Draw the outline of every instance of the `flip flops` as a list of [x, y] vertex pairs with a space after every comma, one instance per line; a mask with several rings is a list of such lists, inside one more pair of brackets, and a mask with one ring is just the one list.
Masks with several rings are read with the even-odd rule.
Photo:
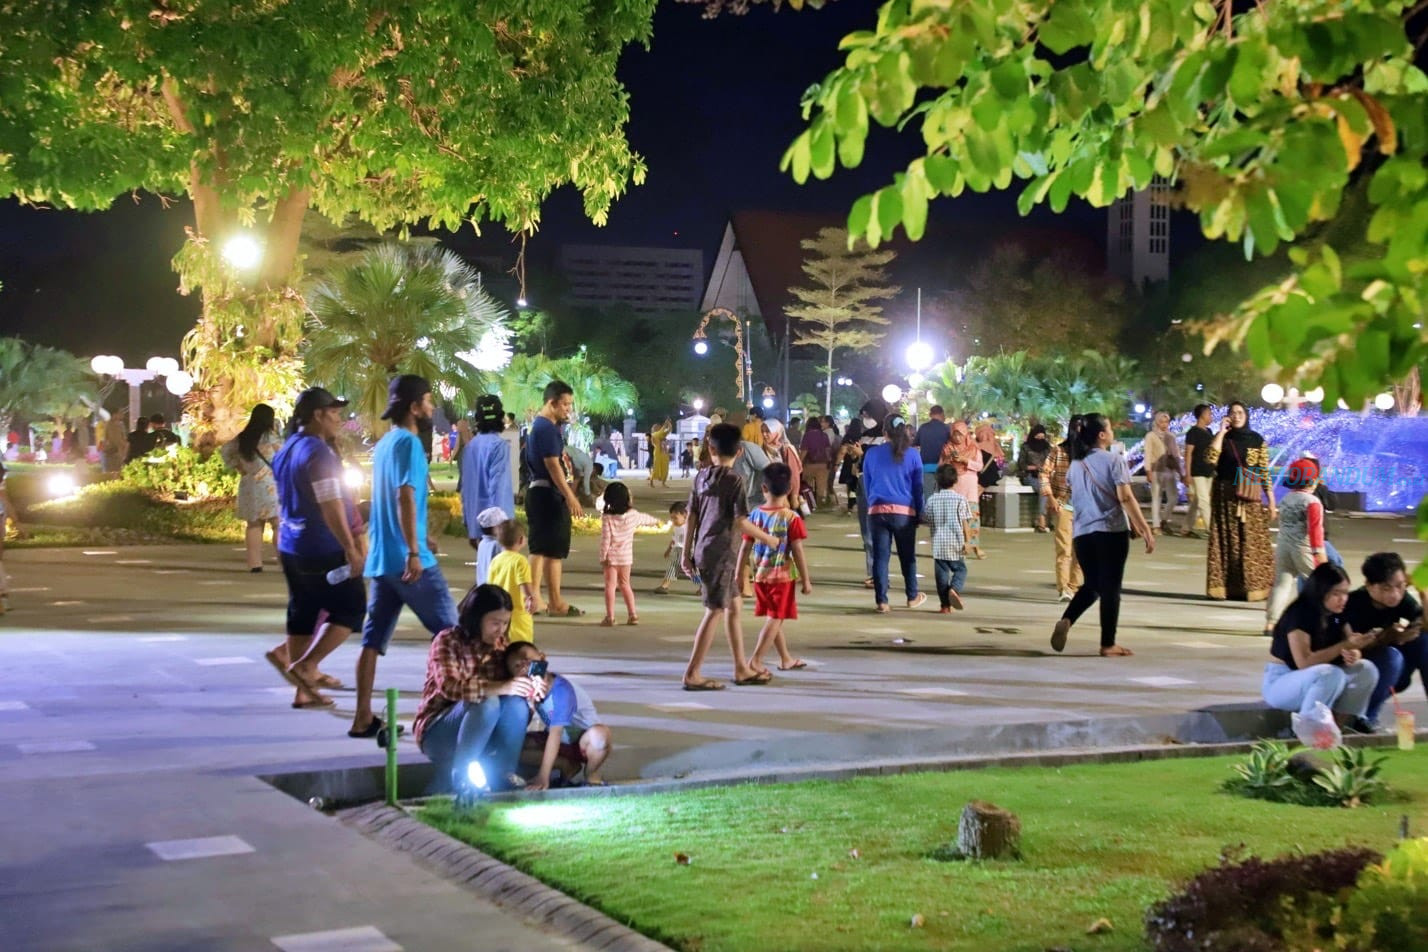
[[569, 617], [571, 618], [583, 616], [586, 612], [572, 605], [568, 605], [563, 612], [548, 608], [546, 614], [551, 617]]
[[270, 650], [265, 653], [264, 657], [268, 662], [286, 682], [295, 687], [302, 687], [300, 682], [288, 669], [275, 652]]
[[301, 702], [296, 701], [292, 702], [291, 707], [298, 710], [313, 709], [321, 709], [333, 706], [335, 704], [330, 698], [320, 697], [318, 699], [309, 701]]
[[724, 690], [727, 686], [722, 682], [711, 679], [705, 679], [697, 682], [685, 682], [681, 688], [685, 691], [695, 692], [710, 691], [717, 691]]
[[350, 729], [346, 732], [348, 737], [356, 739], [368, 739], [375, 738], [383, 726], [381, 719], [374, 716], [366, 728], [360, 730]]
[[798, 670], [803, 669], [808, 667], [807, 663], [801, 659], [798, 659], [792, 664], [786, 666], [782, 665], [779, 666], [779, 670], [783, 671]]
[[1072, 623], [1067, 618], [1062, 618], [1056, 622], [1051, 636], [1050, 643], [1053, 650], [1059, 653], [1063, 651], [1066, 645]]
[[770, 684], [773, 679], [772, 672], [765, 671], [745, 678], [736, 678], [733, 683], [738, 686], [764, 686]]
[[331, 690], [348, 690], [341, 680], [331, 675], [319, 672], [319, 675], [315, 682], [317, 686], [324, 689]]

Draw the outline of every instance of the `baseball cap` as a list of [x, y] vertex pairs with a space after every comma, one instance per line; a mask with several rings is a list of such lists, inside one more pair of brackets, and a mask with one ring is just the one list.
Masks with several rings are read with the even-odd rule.
[[1308, 458], [1301, 458], [1287, 466], [1283, 482], [1286, 486], [1295, 488], [1306, 487], [1320, 477], [1320, 467], [1316, 460]]
[[485, 394], [478, 398], [475, 405], [475, 418], [478, 425], [483, 424], [504, 423], [504, 409], [500, 397], [494, 394]]
[[482, 528], [494, 528], [498, 526], [509, 518], [505, 511], [499, 507], [489, 507], [479, 512], [477, 519], [478, 525]]
[[392, 379], [389, 384], [389, 404], [380, 418], [384, 420], [392, 419], [398, 408], [419, 400], [432, 390], [428, 381], [419, 375], [404, 374]]
[[303, 391], [298, 397], [294, 409], [294, 417], [305, 424], [316, 410], [334, 407], [344, 407], [348, 406], [348, 401], [337, 397], [322, 387], [313, 387]]

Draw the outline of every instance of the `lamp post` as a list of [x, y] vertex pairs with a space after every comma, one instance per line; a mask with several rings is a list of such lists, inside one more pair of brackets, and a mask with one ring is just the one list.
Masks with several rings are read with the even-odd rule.
[[123, 359], [112, 355], [96, 355], [90, 362], [91, 370], [96, 374], [122, 381], [128, 385], [128, 424], [132, 427], [136, 426], [140, 411], [141, 387], [142, 383], [164, 376], [166, 389], [175, 396], [182, 397], [192, 389], [194, 381], [191, 375], [180, 369], [177, 359], [165, 357], [150, 357], [143, 369], [125, 367]]
[[921, 290], [919, 286], [916, 297], [916, 338], [914, 343], [908, 347], [905, 356], [908, 364], [912, 370], [919, 373], [930, 367], [934, 359], [934, 354], [931, 346], [922, 340], [920, 316], [921, 306]]

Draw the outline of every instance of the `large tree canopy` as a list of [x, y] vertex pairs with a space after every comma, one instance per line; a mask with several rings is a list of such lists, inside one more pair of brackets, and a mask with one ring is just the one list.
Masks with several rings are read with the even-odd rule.
[[1292, 252], [1295, 267], [1284, 280], [1244, 301], [1222, 335], [1246, 343], [1254, 361], [1305, 388], [1321, 381], [1330, 404], [1341, 396], [1356, 403], [1428, 360], [1428, 334], [1422, 328], [1428, 270], [1428, 78], [1413, 62], [1428, 16], [1423, 0], [1272, 0], [1246, 5], [1227, 0], [985, 0], [975, 3], [893, 0], [882, 5], [875, 28], [845, 37], [846, 60], [804, 99], [809, 126], [791, 145], [782, 162], [799, 182], [861, 164], [870, 122], [919, 130], [926, 148], [891, 184], [855, 203], [848, 230], [875, 245], [901, 225], [914, 240], [922, 234], [931, 198], [1005, 187], [1022, 178], [1021, 209], [1045, 202], [1059, 212], [1074, 194], [1100, 207], [1160, 176], [1178, 183], [1177, 200], [1198, 214], [1206, 235], [1242, 241], [1247, 253], [1270, 252], [1334, 218], [1350, 176], [1366, 176], [1373, 210], [1360, 235], [1380, 253], [1345, 267], [1331, 242]]
[[[300, 381], [301, 297], [293, 290], [303, 214], [312, 206], [335, 222], [354, 215], [379, 229], [422, 221], [441, 228], [493, 219], [524, 233], [538, 226], [541, 201], [567, 182], [582, 191], [587, 215], [602, 224], [612, 201], [645, 171], [624, 140], [628, 99], [614, 72], [625, 45], [648, 40], [654, 0], [606, 0], [385, 3], [378, 0], [114, 0], [104, 3], [38, 0], [0, 3], [0, 195], [80, 209], [100, 209], [128, 190], [189, 194], [195, 207], [195, 238], [175, 260], [185, 289], [203, 288], [205, 313], [184, 344], [186, 365], [199, 381], [194, 423], [220, 438], [240, 425], [252, 401], [281, 401]], [[213, 253], [238, 227], [257, 227], [265, 247], [256, 274], [237, 274]]]
[[[624, 45], [648, 40], [653, 1], [535, 3], [513, 0], [397, 4], [343, 0], [276, 0], [237, 4], [223, 0], [114, 0], [101, 4], [45, 0], [0, 5], [0, 191], [28, 200], [96, 210], [131, 188], [218, 198], [225, 209], [248, 210], [305, 192], [309, 204], [336, 221], [353, 212], [378, 228], [423, 220], [453, 229], [469, 218], [499, 219], [519, 231], [538, 222], [540, 201], [567, 181], [583, 191], [587, 213], [597, 221], [643, 167], [623, 138], [628, 101], [613, 72]], [[199, 210], [199, 230], [214, 236]]]

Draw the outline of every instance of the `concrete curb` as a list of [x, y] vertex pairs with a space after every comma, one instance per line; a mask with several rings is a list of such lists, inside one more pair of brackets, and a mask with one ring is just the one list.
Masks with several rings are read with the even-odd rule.
[[584, 948], [628, 952], [669, 952], [667, 947], [532, 877], [408, 815], [404, 810], [377, 803], [339, 811], [336, 815], [341, 822], [389, 848], [410, 854], [418, 863], [458, 885], [543, 928], [574, 940]]

